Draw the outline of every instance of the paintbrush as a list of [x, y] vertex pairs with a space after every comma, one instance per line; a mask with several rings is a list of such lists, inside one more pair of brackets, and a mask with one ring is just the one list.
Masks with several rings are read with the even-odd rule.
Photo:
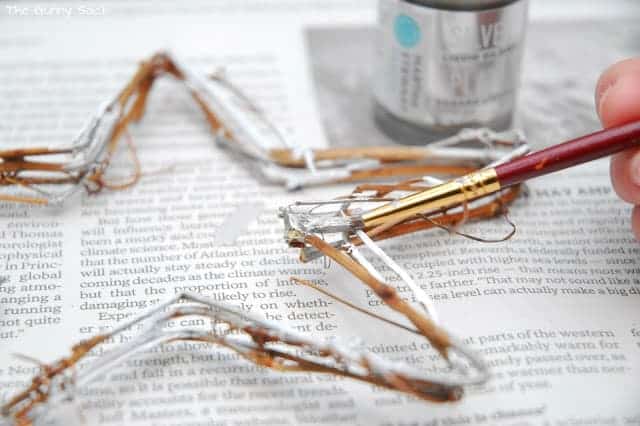
[[635, 146], [640, 146], [640, 121], [603, 130], [543, 149], [503, 163], [494, 167], [488, 167], [401, 198], [360, 214], [328, 218], [314, 215], [296, 218], [300, 227], [308, 232], [348, 232], [356, 230], [365, 230], [370, 236], [374, 236], [397, 224], [418, 216], [440, 212], [465, 205], [477, 199], [494, 194], [503, 189], [526, 181], [541, 176], [578, 165], [616, 153]]

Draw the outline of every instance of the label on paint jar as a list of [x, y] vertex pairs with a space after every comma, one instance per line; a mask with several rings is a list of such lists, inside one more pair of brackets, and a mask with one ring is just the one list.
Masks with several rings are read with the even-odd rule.
[[375, 94], [378, 103], [395, 116], [421, 126], [434, 127], [448, 127], [469, 124], [489, 123], [500, 117], [511, 117], [515, 105], [527, 18], [527, 0], [520, 0], [500, 8], [471, 11], [443, 10], [396, 0], [379, 0], [379, 36], [376, 45], [378, 62], [376, 71]]

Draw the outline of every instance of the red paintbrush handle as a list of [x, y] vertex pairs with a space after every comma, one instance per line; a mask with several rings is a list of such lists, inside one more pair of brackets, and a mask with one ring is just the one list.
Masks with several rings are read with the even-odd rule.
[[640, 121], [603, 130], [560, 144], [536, 152], [495, 167], [496, 174], [502, 187], [513, 185], [530, 179], [613, 154], [634, 146], [640, 146]]

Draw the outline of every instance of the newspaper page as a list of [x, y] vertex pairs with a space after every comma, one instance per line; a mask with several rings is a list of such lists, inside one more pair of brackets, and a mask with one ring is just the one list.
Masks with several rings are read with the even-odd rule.
[[[606, 159], [534, 181], [509, 213], [519, 229], [512, 241], [487, 245], [435, 230], [384, 242], [384, 249], [410, 273], [432, 298], [446, 328], [480, 352], [492, 370], [488, 384], [470, 389], [459, 403], [435, 404], [342, 378], [310, 373], [278, 373], [254, 366], [228, 351], [203, 344], [173, 343], [141, 353], [79, 391], [64, 424], [217, 425], [355, 424], [362, 425], [640, 425], [640, 245], [632, 239], [629, 221], [630, 207], [617, 199], [610, 186]], [[308, 279], [360, 306], [401, 322], [368, 289], [338, 266], [319, 260], [303, 265], [284, 243], [277, 208], [298, 200], [330, 198], [350, 191], [349, 184], [292, 193], [260, 182], [247, 167], [214, 144], [205, 119], [184, 88], [166, 78], [153, 91], [143, 120], [131, 130], [146, 176], [132, 189], [79, 195], [59, 209], [0, 203], [0, 401], [23, 389], [41, 367], [28, 357], [45, 364], [67, 355], [72, 344], [108, 329], [183, 291], [196, 292], [320, 337], [348, 340], [357, 336], [374, 353], [428, 370], [432, 362], [425, 340], [349, 310], [309, 289], [293, 285], [290, 276]], [[52, 145], [69, 142], [89, 115], [127, 81], [140, 61], [161, 49], [169, 49], [204, 73], [223, 67], [231, 80], [250, 94], [297, 146], [392, 144], [375, 128], [371, 116], [371, 72], [374, 1], [256, 1], [180, 2], [0, 3], [0, 147]], [[616, 60], [638, 54], [640, 34], [634, 15], [570, 22], [534, 18], [528, 32], [518, 123], [535, 149], [598, 129], [592, 95], [599, 73]], [[508, 229], [500, 219], [464, 226], [467, 233], [496, 236]], [[116, 164], [125, 172], [130, 165], [125, 158]], [[409, 288], [397, 287], [410, 300]]]

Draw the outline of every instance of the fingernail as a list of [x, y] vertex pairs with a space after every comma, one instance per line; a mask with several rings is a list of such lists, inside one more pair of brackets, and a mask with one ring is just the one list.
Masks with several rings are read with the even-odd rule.
[[597, 107], [597, 112], [602, 122], [602, 108], [606, 99], [608, 94], [609, 94], [612, 87], [614, 87], [618, 80], [619, 79], [613, 80], [615, 81], [610, 82], [610, 84], [605, 87], [599, 97], [599, 101]]

